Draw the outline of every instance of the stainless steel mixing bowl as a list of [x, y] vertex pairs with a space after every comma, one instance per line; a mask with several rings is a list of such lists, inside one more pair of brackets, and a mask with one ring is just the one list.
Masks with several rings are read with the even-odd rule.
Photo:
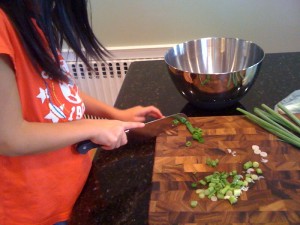
[[263, 49], [253, 42], [235, 38], [225, 38], [214, 37], [210, 38], [204, 38], [190, 41], [179, 44], [169, 49], [165, 55], [165, 61], [168, 67], [169, 73], [178, 91], [191, 103], [201, 108], [212, 109], [216, 109], [231, 106], [240, 100], [249, 90], [253, 84], [256, 78], [265, 55]]

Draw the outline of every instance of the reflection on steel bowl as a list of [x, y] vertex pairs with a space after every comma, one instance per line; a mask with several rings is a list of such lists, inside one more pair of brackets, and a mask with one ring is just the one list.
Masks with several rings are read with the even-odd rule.
[[260, 67], [265, 55], [263, 49], [253, 42], [235, 38], [222, 38], [215, 37], [211, 38], [204, 38], [190, 41], [179, 44], [169, 49], [165, 55], [165, 61], [168, 67], [169, 73], [178, 91], [191, 103], [201, 108], [210, 109], [216, 109], [231, 106], [238, 101], [247, 93], [257, 77]]

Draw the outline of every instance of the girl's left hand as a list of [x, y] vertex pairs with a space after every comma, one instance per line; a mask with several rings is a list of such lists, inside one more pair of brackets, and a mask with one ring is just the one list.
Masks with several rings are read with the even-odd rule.
[[143, 122], [145, 121], [147, 117], [153, 117], [157, 119], [163, 118], [164, 117], [159, 109], [153, 106], [149, 106], [145, 107], [141, 106], [136, 106], [128, 109], [122, 110], [118, 113], [118, 117], [117, 119], [124, 121], [130, 121]]

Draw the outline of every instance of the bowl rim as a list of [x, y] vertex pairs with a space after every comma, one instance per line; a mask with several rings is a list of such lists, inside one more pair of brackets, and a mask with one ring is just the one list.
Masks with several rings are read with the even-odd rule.
[[[166, 64], [176, 70], [179, 70], [186, 73], [204, 75], [222, 75], [231, 73], [235, 73], [247, 70], [260, 64], [264, 59], [266, 54], [262, 47], [254, 42], [240, 38], [232, 37], [217, 37], [213, 36], [211, 37], [206, 37], [185, 41], [181, 43], [175, 44], [166, 51], [164, 55], [164, 60]], [[248, 43], [253, 44], [261, 50], [263, 54], [260, 60], [256, 63], [248, 67], [243, 68], [238, 70], [227, 72], [208, 73], [198, 73], [180, 69], [171, 65], [167, 62], [166, 57], [169, 52], [176, 47], [180, 45], [186, 44], [201, 40], [205, 40], [207, 39], [230, 39], [238, 41], [240, 41]]]

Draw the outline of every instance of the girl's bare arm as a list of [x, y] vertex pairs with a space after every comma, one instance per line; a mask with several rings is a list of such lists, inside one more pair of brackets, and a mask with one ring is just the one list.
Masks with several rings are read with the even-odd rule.
[[128, 142], [124, 131], [131, 128], [144, 126], [144, 123], [134, 122], [124, 122], [116, 120], [89, 120], [85, 119], [76, 121], [52, 124], [53, 123], [46, 123], [28, 122], [23, 119], [21, 106], [12, 63], [9, 56], [0, 53], [0, 101], [1, 105], [0, 116], [0, 154], [5, 155], [13, 156], [40, 153], [58, 149], [77, 143], [83, 140], [89, 139], [98, 144], [103, 145], [105, 149], [111, 149], [116, 148]]
[[163, 116], [159, 109], [153, 106], [136, 106], [128, 109], [122, 110], [115, 108], [104, 103], [99, 101], [96, 99], [84, 93], [81, 93], [81, 95], [85, 104], [86, 108], [86, 114], [97, 116], [101, 118], [115, 119], [123, 121], [138, 121], [142, 122], [146, 120], [146, 117], [150, 116], [156, 118], [162, 118]]

